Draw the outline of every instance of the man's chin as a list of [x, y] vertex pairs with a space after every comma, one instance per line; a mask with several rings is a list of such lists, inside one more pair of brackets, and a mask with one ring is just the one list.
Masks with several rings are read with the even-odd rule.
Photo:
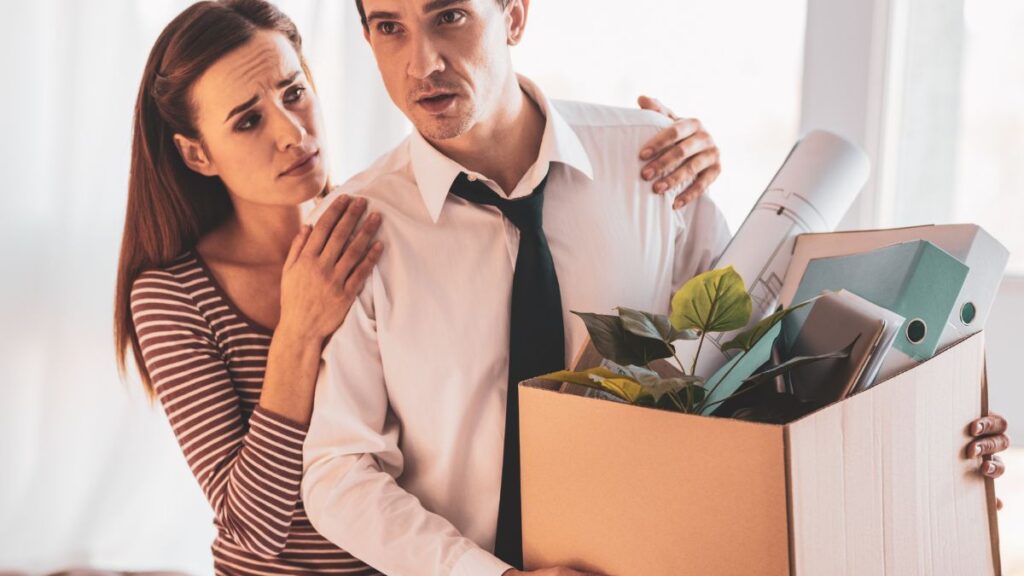
[[442, 118], [431, 117], [427, 118], [417, 118], [413, 122], [420, 134], [429, 140], [436, 141], [447, 140], [459, 137], [467, 132], [471, 125], [471, 121], [467, 118], [450, 117]]

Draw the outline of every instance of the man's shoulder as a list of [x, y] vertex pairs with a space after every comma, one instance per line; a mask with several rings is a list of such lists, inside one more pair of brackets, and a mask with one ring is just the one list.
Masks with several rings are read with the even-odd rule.
[[552, 100], [552, 103], [563, 118], [573, 129], [603, 128], [635, 129], [641, 131], [656, 131], [670, 124], [671, 120], [663, 115], [650, 111], [637, 108], [626, 108], [585, 102], [565, 100]]
[[380, 184], [394, 178], [405, 179], [411, 178], [409, 147], [409, 137], [399, 144], [379, 157], [367, 168], [351, 177], [343, 183], [332, 187], [325, 196], [317, 200], [311, 213], [307, 218], [307, 222], [314, 222], [334, 199], [342, 195], [359, 196], [374, 198], [387, 191], [394, 190], [394, 187], [383, 186]]

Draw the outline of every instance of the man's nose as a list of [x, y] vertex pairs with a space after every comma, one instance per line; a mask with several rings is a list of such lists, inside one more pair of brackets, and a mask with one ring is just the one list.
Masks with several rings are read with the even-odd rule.
[[439, 51], [432, 38], [426, 34], [420, 34], [412, 43], [412, 52], [407, 71], [409, 76], [419, 80], [423, 80], [429, 77], [436, 72], [440, 72], [444, 70], [444, 61]]

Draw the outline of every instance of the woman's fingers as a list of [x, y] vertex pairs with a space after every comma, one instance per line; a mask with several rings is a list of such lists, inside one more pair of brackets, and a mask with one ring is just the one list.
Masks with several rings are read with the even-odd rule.
[[355, 198], [332, 230], [322, 251], [320, 257], [322, 263], [329, 268], [334, 266], [342, 256], [348, 245], [352, 240], [352, 236], [367, 207], [367, 201], [363, 198]]
[[352, 197], [345, 195], [341, 195], [332, 202], [320, 217], [314, 226], [309, 239], [307, 240], [303, 253], [312, 256], [319, 256], [331, 235], [336, 225], [345, 213], [352, 202]]
[[349, 276], [354, 268], [363, 260], [371, 246], [372, 241], [380, 227], [381, 221], [381, 215], [374, 213], [368, 216], [348, 245], [335, 266], [336, 279], [343, 280]]
[[312, 227], [308, 225], [303, 225], [298, 233], [293, 240], [288, 253], [284, 266], [285, 270], [289, 269], [297, 259], [310, 235]]
[[383, 245], [380, 241], [376, 241], [370, 248], [366, 255], [358, 264], [345, 281], [344, 288], [345, 293], [353, 295], [353, 297], [361, 292], [366, 281], [379, 260], [383, 250]]
[[696, 199], [707, 191], [711, 184], [719, 175], [721, 171], [720, 165], [714, 165], [701, 172], [699, 176], [690, 185], [677, 195], [673, 203], [673, 209], [678, 209]]

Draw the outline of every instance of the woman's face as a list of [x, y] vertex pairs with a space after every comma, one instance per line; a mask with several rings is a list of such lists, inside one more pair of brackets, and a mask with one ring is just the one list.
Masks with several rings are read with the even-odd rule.
[[176, 134], [175, 141], [188, 166], [201, 174], [220, 177], [236, 203], [240, 201], [263, 205], [293, 206], [311, 199], [324, 189], [327, 179], [325, 154], [319, 140], [322, 122], [319, 102], [302, 69], [300, 58], [286, 37], [280, 33], [259, 31], [249, 42], [218, 60], [198, 80], [192, 89], [192, 102], [200, 139], [194, 140]]

